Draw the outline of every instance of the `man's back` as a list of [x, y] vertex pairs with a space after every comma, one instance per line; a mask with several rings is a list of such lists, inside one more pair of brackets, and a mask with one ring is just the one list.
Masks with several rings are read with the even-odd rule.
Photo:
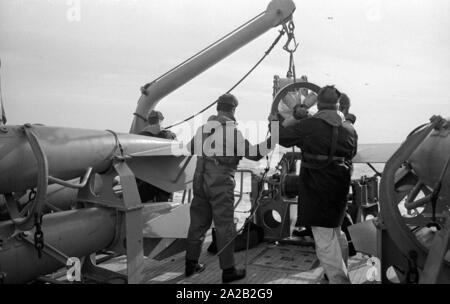
[[262, 158], [261, 151], [268, 143], [264, 141], [263, 145], [253, 145], [248, 142], [237, 128], [235, 119], [230, 115], [225, 115], [220, 113], [216, 115], [209, 117], [208, 122], [197, 130], [197, 132], [187, 146], [191, 153], [216, 159], [221, 164], [235, 169], [240, 161], [243, 157], [256, 161]]
[[351, 181], [352, 165], [351, 161], [357, 150], [357, 135], [351, 123], [346, 121], [343, 113], [338, 111], [341, 94], [334, 86], [324, 86], [318, 93], [318, 112], [311, 117], [305, 119], [289, 127], [280, 126], [280, 144], [287, 147], [296, 146], [301, 148], [302, 158], [299, 183], [298, 226], [311, 227], [315, 242], [316, 253], [331, 283], [350, 283], [345, 262], [348, 256], [345, 236], [340, 229], [345, 215], [349, 190]]
[[[333, 133], [332, 126], [323, 120], [315, 117], [312, 117], [305, 119], [298, 124], [298, 129], [300, 134], [300, 138], [304, 139], [298, 144], [303, 153], [317, 154], [322, 155], [328, 155], [330, 151], [331, 147]], [[341, 126], [338, 127], [338, 135], [335, 156], [344, 157], [349, 160], [353, 158], [357, 150], [357, 134], [352, 124], [344, 122]]]
[[[323, 155], [327, 156], [330, 152], [333, 134], [333, 127], [324, 120], [313, 116], [302, 120], [289, 128], [280, 128], [279, 143], [286, 147], [296, 146], [300, 148], [302, 152], [306, 154]], [[333, 156], [344, 157], [348, 160], [352, 159], [356, 153], [357, 149], [357, 142], [358, 136], [352, 124], [344, 121], [338, 128], [338, 132], [336, 150]]]
[[[292, 126], [287, 128], [280, 127], [279, 143], [286, 147], [296, 146], [300, 148], [302, 153], [302, 162], [300, 176], [300, 189], [302, 205], [300, 209], [304, 212], [299, 212], [299, 224], [305, 226], [340, 227], [344, 215], [347, 195], [351, 180], [352, 164], [351, 160], [357, 152], [357, 134], [351, 123], [339, 121], [337, 114], [329, 112], [330, 116], [336, 118], [333, 122], [320, 118], [320, 114], [303, 120]], [[337, 138], [335, 150], [332, 157], [336, 159], [328, 163], [333, 141], [333, 124], [337, 129]]]

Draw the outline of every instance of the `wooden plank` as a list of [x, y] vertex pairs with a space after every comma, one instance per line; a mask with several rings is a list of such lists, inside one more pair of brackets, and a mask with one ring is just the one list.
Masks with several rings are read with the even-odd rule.
[[[161, 261], [146, 259], [143, 273], [144, 281], [149, 284], [210, 284], [212, 283], [221, 284], [221, 272], [218, 257], [210, 254], [205, 249], [201, 256], [200, 261], [206, 264], [206, 269], [201, 273], [185, 278], [184, 273], [185, 253], [183, 252]], [[248, 255], [248, 259], [247, 278], [233, 283], [240, 284], [308, 284], [327, 283], [323, 278], [323, 269], [316, 262], [311, 269], [305, 270], [300, 267], [298, 269], [286, 267], [282, 269], [275, 267], [268, 267], [258, 262], [258, 259], [271, 248], [277, 248], [272, 244], [263, 243], [256, 247], [249, 250]], [[365, 276], [367, 269], [367, 257], [359, 254], [349, 260], [349, 274], [352, 284], [368, 283]], [[311, 252], [311, 248], [306, 249], [293, 245], [281, 245], [278, 256], [273, 257], [274, 260], [280, 260], [285, 255], [301, 253], [304, 249], [306, 253]], [[126, 257], [118, 257], [101, 266], [106, 268], [118, 270], [126, 264]], [[245, 251], [235, 253], [235, 257], [238, 267], [243, 267], [245, 255]], [[208, 247], [210, 240], [205, 244], [204, 248]], [[271, 252], [276, 253], [276, 249]]]

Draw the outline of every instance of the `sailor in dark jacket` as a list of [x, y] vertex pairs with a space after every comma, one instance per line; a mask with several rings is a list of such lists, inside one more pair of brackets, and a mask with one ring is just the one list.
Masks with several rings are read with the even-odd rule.
[[352, 159], [357, 151], [357, 134], [351, 123], [346, 122], [343, 114], [338, 111], [340, 92], [332, 86], [326, 86], [318, 92], [318, 112], [313, 116], [303, 119], [297, 123], [288, 127], [284, 127], [280, 123], [279, 144], [286, 147], [298, 146], [301, 150], [302, 158], [300, 176], [298, 214], [298, 223], [302, 226], [307, 227], [311, 226], [316, 246], [316, 253], [331, 283], [349, 283], [348, 275], [344, 260], [348, 257], [347, 248], [347, 241], [340, 228], [344, 218], [347, 205], [347, 198], [351, 181], [352, 167]]
[[[162, 128], [162, 124], [164, 117], [161, 112], [152, 110], [150, 110], [147, 116], [147, 120], [148, 124], [143, 130], [138, 133], [140, 135], [162, 138], [167, 139], [176, 140], [176, 136], [172, 131], [168, 130]], [[171, 200], [172, 194], [145, 182], [139, 179], [136, 179], [139, 193], [141, 198], [141, 202], [165, 202]]]
[[147, 120], [148, 124], [144, 129], [139, 132], [139, 135], [144, 135], [161, 138], [169, 139], [174, 140], [176, 139], [176, 135], [172, 132], [168, 130], [162, 128], [162, 123], [164, 119], [164, 117], [161, 112], [152, 110], [150, 110], [147, 116]]
[[204, 265], [198, 263], [205, 235], [214, 221], [217, 240], [217, 250], [223, 252], [219, 255], [220, 265], [222, 271], [222, 281], [226, 283], [240, 279], [246, 276], [245, 270], [235, 268], [233, 239], [236, 235], [234, 219], [234, 192], [235, 184], [234, 175], [240, 160], [244, 157], [248, 159], [257, 161], [269, 152], [270, 137], [267, 141], [255, 146], [250, 144], [236, 127], [236, 122], [234, 115], [238, 102], [232, 94], [225, 94], [220, 97], [217, 106], [218, 114], [210, 117], [205, 125], [199, 128], [194, 136], [187, 146], [191, 153], [198, 155], [193, 184], [193, 198], [190, 209], [190, 225], [187, 240], [186, 265], [185, 274], [189, 276], [204, 269]]

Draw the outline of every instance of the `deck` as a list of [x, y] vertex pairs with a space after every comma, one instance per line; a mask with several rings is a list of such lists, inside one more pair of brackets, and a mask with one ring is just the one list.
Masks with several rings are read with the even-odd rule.
[[[313, 247], [274, 243], [262, 243], [247, 252], [247, 277], [234, 283], [241, 284], [315, 284], [328, 283], [323, 278], [323, 270], [318, 261]], [[160, 261], [145, 259], [145, 269], [143, 275], [143, 283], [150, 284], [221, 284], [221, 273], [217, 256], [211, 254], [204, 250], [200, 259], [201, 262], [206, 264], [206, 269], [201, 273], [185, 278], [184, 273], [184, 252]], [[368, 257], [359, 254], [349, 259], [349, 273], [352, 284], [372, 283], [367, 281], [366, 274], [368, 267], [366, 263]], [[118, 257], [100, 265], [105, 268], [124, 273], [126, 265], [126, 257]], [[237, 265], [243, 267], [245, 263], [246, 251], [234, 253]], [[206, 241], [204, 249], [209, 245]]]

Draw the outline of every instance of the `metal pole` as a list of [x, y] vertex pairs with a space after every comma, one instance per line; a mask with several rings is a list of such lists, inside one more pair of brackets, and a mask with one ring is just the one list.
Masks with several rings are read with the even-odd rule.
[[295, 4], [290, 0], [272, 0], [268, 6], [265, 13], [262, 16], [228, 38], [207, 50], [202, 54], [183, 65], [158, 81], [150, 85], [139, 99], [135, 116], [129, 133], [137, 133], [144, 128], [147, 122], [143, 119], [149, 110], [154, 108], [161, 99], [188, 82], [209, 68], [272, 28], [277, 26], [289, 18], [295, 10]]
[[1, 126], [7, 123], [6, 115], [5, 111], [2, 97], [1, 82], [1, 60], [0, 62], [0, 116], [1, 114], [0, 121], [0, 126]]

